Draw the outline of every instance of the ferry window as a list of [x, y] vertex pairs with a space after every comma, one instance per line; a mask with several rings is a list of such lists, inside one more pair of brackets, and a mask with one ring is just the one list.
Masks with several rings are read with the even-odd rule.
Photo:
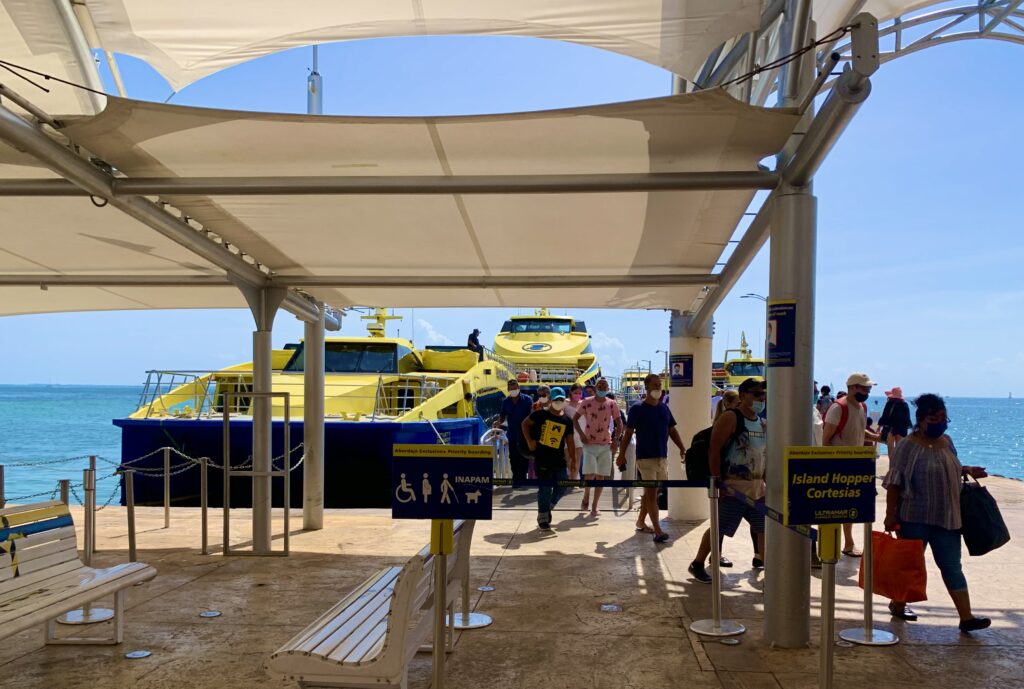
[[764, 377], [764, 364], [752, 362], [734, 362], [729, 365], [729, 375], [737, 377]]
[[573, 332], [586, 333], [587, 331], [586, 327], [585, 322], [581, 321], [576, 321], [574, 326]]
[[422, 364], [418, 355], [413, 351], [406, 347], [399, 345], [397, 349], [398, 363], [398, 372], [403, 373], [418, 372], [422, 370]]
[[512, 332], [513, 328], [512, 327], [512, 321], [505, 321], [502, 326], [500, 332]]
[[513, 322], [513, 333], [552, 333], [567, 334], [571, 332], [571, 322], [568, 320], [556, 320], [546, 319], [540, 320], [524, 319]]
[[396, 348], [394, 344], [335, 343], [326, 344], [325, 359], [325, 370], [329, 373], [395, 373], [397, 368]]
[[304, 345], [299, 344], [294, 346], [294, 351], [291, 357], [284, 367], [283, 370], [287, 372], [299, 372], [304, 370]]

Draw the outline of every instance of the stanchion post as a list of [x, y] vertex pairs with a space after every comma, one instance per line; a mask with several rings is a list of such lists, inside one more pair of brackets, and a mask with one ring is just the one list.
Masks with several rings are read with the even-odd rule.
[[822, 563], [821, 622], [821, 630], [819, 660], [819, 688], [824, 689], [832, 689], [834, 668], [835, 600], [835, 569], [839, 556], [839, 540], [840, 526], [831, 524], [819, 527], [818, 541], [819, 547], [819, 557]]
[[5, 493], [4, 478], [4, 466], [0, 463], [0, 509], [4, 508], [6, 503]]
[[844, 640], [861, 645], [876, 646], [896, 645], [899, 641], [899, 637], [892, 632], [873, 628], [873, 547], [872, 536], [873, 524], [867, 521], [864, 525], [864, 545], [862, 559], [864, 591], [863, 596], [864, 603], [863, 626], [844, 630], [839, 633], [839, 637]]
[[447, 555], [452, 552], [454, 540], [454, 522], [450, 519], [433, 519], [431, 531], [431, 553], [435, 556], [434, 569], [434, 601], [433, 676], [432, 689], [444, 689], [444, 680], [446, 654], [447, 570]]
[[93, 544], [94, 546], [93, 519], [95, 483], [95, 473], [93, 469], [90, 468], [83, 470], [84, 508], [83, 522], [84, 534], [83, 543], [83, 564], [87, 566], [92, 566]]
[[126, 509], [127, 513], [128, 528], [129, 562], [137, 562], [137, 556], [136, 525], [135, 516], [134, 483], [135, 469], [126, 469], [123, 473]]
[[201, 553], [205, 555], [209, 554], [208, 543], [208, 458], [203, 456], [200, 460], [201, 496]]
[[65, 505], [69, 505], [70, 495], [70, 479], [62, 479], [58, 481], [60, 499]]
[[96, 528], [96, 456], [89, 456], [89, 468], [92, 478], [92, 500], [91, 509], [87, 514], [91, 526], [90, 530], [91, 534], [90, 551], [92, 555], [98, 552], [96, 536], [97, 531]]
[[719, 490], [716, 478], [711, 476], [709, 484], [710, 533], [712, 581], [712, 619], [697, 620], [690, 624], [690, 629], [698, 634], [716, 637], [734, 636], [745, 632], [745, 626], [733, 620], [722, 620], [721, 614], [720, 544], [719, 546], [720, 530], [718, 512]]
[[164, 528], [167, 529], [170, 525], [170, 463], [171, 459], [169, 446], [163, 449], [163, 464], [164, 494], [163, 498], [164, 502]]

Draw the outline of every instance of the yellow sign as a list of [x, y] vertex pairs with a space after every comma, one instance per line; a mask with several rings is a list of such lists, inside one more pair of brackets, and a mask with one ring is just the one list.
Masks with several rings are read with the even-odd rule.
[[420, 457], [443, 458], [493, 458], [494, 448], [489, 445], [450, 445], [428, 444], [393, 444], [393, 457]]

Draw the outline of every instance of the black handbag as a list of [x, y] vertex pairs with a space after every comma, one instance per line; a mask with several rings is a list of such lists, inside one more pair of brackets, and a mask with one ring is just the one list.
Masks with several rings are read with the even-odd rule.
[[965, 474], [960, 497], [962, 528], [963, 539], [971, 556], [983, 555], [1002, 546], [1010, 540], [1009, 532], [995, 500], [984, 486], [976, 481], [971, 484]]

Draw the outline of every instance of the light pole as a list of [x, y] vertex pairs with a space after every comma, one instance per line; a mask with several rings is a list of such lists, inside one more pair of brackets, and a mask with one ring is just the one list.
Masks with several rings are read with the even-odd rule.
[[[762, 329], [767, 319], [767, 304], [768, 300], [766, 296], [755, 293], [748, 293], [740, 296], [741, 299], [754, 299], [759, 300], [765, 303], [765, 320], [762, 324]], [[767, 343], [763, 337], [761, 338], [762, 344], [762, 356], [767, 356]]]
[[663, 353], [665, 356], [665, 362], [664, 371], [667, 373], [669, 370], [669, 352], [666, 350], [662, 350], [658, 349], [655, 353]]

